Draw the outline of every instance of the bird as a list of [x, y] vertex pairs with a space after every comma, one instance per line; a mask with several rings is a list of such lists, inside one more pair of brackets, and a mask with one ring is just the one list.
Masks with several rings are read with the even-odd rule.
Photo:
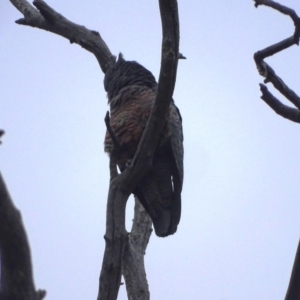
[[[122, 53], [120, 53], [117, 60], [114, 56], [113, 62], [109, 64], [104, 79], [104, 87], [107, 94], [108, 102], [110, 109], [110, 119], [109, 124], [111, 131], [107, 130], [104, 141], [104, 150], [110, 156], [114, 156], [116, 162], [121, 172], [124, 171], [134, 156], [151, 112], [155, 100], [158, 85], [152, 73], [136, 61], [128, 61], [124, 59]], [[153, 158], [152, 167], [148, 173], [142, 178], [140, 182], [132, 192], [139, 200], [152, 219], [155, 232], [158, 237], [165, 237], [174, 234], [180, 221], [181, 213], [181, 196], [183, 181], [183, 142], [182, 119], [179, 110], [172, 99], [169, 108], [169, 114], [159, 139], [158, 145]]]

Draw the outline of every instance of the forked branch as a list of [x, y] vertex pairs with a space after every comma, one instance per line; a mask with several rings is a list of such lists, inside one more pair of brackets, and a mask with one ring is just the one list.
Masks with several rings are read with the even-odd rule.
[[265, 77], [264, 83], [271, 82], [275, 88], [293, 104], [296, 108], [290, 107], [282, 103], [275, 97], [272, 94], [264, 84], [260, 84], [260, 86], [262, 93], [261, 99], [265, 101], [275, 112], [283, 117], [295, 122], [300, 123], [300, 99], [295, 92], [288, 87], [281, 78], [277, 76], [275, 72], [264, 60], [264, 59], [288, 48], [293, 45], [299, 45], [300, 27], [300, 20], [295, 11], [271, 0], [254, 0], [255, 6], [264, 5], [272, 8], [286, 15], [290, 16], [295, 26], [295, 30], [292, 36], [282, 41], [257, 52], [253, 55], [260, 75]]
[[130, 168], [126, 169], [117, 177], [112, 180], [109, 189], [107, 208], [107, 218], [105, 239], [106, 243], [100, 279], [98, 300], [113, 300], [117, 299], [118, 291], [120, 286], [122, 261], [125, 247], [128, 237], [125, 227], [125, 209], [128, 198], [138, 183], [149, 170], [151, 163], [159, 138], [159, 133], [162, 129], [167, 116], [168, 110], [175, 86], [177, 66], [179, 55], [179, 25], [177, 0], [159, 0], [163, 32], [161, 67], [157, 93], [155, 102], [145, 130], [141, 139]]

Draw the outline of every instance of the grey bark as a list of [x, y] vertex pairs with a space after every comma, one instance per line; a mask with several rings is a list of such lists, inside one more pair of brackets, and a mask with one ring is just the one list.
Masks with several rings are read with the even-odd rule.
[[122, 272], [125, 280], [127, 293], [129, 300], [150, 300], [150, 294], [145, 270], [144, 261], [145, 252], [149, 241], [152, 230], [152, 223], [151, 219], [137, 198], [135, 198], [135, 210], [132, 228], [128, 238], [128, 241], [125, 247], [123, 258]]

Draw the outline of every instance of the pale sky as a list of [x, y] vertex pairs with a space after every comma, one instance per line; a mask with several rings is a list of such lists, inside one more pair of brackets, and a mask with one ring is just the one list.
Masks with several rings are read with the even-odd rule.
[[[252, 0], [206, 1], [179, 1], [181, 34], [180, 51], [187, 57], [187, 61], [180, 61], [174, 98], [183, 116], [185, 156], [185, 175], [182, 199], [182, 216], [178, 231], [174, 236], [161, 239], [152, 234], [145, 258], [147, 275], [152, 299], [251, 300], [284, 299], [300, 234], [300, 199], [299, 195], [300, 151], [299, 125], [277, 116], [260, 98], [259, 83], [264, 80], [258, 74], [253, 59], [254, 52], [292, 35], [294, 28], [290, 19], [267, 7], [255, 8]], [[8, 0], [1, 0], [0, 5], [0, 128], [6, 131], [0, 151], [0, 168], [16, 205], [21, 210], [31, 246], [36, 287], [47, 290], [47, 300], [68, 299], [96, 299], [104, 245], [106, 199], [109, 179], [108, 158], [102, 149], [105, 127], [103, 119], [108, 108], [103, 85], [103, 75], [93, 55], [63, 38], [48, 32], [14, 24], [22, 16]], [[161, 30], [158, 1], [132, 0], [99, 1], [49, 0], [48, 4], [72, 21], [99, 32], [114, 54], [123, 53], [126, 59], [138, 61], [158, 77], [160, 65]], [[300, 52], [298, 47], [293, 47], [267, 60], [282, 79], [300, 95]], [[300, 0], [281, 0], [285, 4], [300, 12]], [[131, 199], [128, 205], [127, 226], [130, 230], [133, 206]], [[120, 289], [119, 299], [128, 299], [123, 285]]]

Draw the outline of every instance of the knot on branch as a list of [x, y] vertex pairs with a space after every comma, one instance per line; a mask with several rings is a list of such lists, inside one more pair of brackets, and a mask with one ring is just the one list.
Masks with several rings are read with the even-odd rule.
[[100, 36], [99, 32], [94, 30], [91, 30], [92, 33], [97, 36]]
[[38, 9], [40, 13], [49, 24], [53, 25], [55, 24], [55, 20], [56, 18], [55, 13], [58, 14], [52, 9], [43, 1], [41, 0], [34, 0], [33, 3], [34, 6]]
[[30, 9], [26, 8], [24, 8], [23, 14], [25, 18], [22, 18], [15, 21], [16, 24], [23, 25], [30, 25], [30, 21], [32, 18], [32, 14]]
[[294, 43], [299, 46], [300, 32], [300, 19], [296, 27], [294, 35]]
[[46, 291], [44, 290], [38, 290], [36, 294], [37, 294], [37, 300], [40, 300], [44, 299], [46, 295]]

